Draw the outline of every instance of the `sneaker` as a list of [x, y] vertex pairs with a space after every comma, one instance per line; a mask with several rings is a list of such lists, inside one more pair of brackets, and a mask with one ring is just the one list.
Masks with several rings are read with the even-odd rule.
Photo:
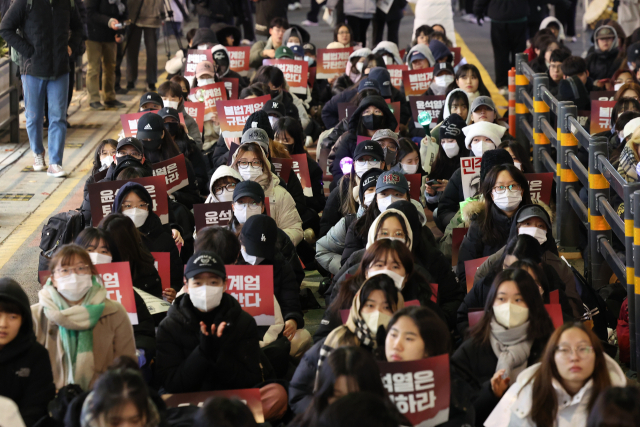
[[115, 89], [115, 93], [118, 94], [122, 95], [127, 94], [129, 90], [127, 88], [123, 88], [120, 86], [116, 86]]
[[570, 42], [572, 43], [576, 43], [577, 42], [577, 38], [578, 37], [574, 36], [570, 38]]
[[100, 102], [94, 102], [90, 103], [90, 108], [94, 109], [95, 110], [105, 110], [105, 106]]
[[467, 22], [476, 23], [477, 21], [477, 19], [475, 15], [470, 13], [471, 14], [466, 14], [461, 17], [462, 20]]
[[36, 171], [43, 171], [46, 167], [45, 159], [44, 158], [45, 152], [41, 152], [43, 153], [37, 154], [34, 153], [34, 159], [33, 170]]
[[312, 27], [317, 27], [319, 24], [316, 22], [314, 22], [309, 20], [306, 20], [302, 21], [302, 23], [303, 26]]
[[117, 100], [113, 100], [111, 101], [105, 101], [105, 103], [104, 103], [107, 107], [111, 107], [120, 108], [126, 107], [126, 104], [121, 102]]
[[57, 164], [54, 164], [50, 165], [47, 171], [47, 175], [53, 177], [66, 177], [67, 173], [63, 170], [62, 166]]
[[147, 87], [148, 87], [148, 91], [150, 91], [155, 92], [156, 90], [156, 85], [152, 83], [149, 83]]
[[135, 89], [135, 86], [134, 82], [128, 82], [126, 88], [127, 90], [131, 90]]

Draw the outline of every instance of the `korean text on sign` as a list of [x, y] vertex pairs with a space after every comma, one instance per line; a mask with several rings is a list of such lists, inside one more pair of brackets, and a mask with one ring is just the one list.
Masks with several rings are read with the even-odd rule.
[[265, 95], [260, 97], [249, 99], [236, 100], [216, 101], [216, 105], [218, 110], [218, 117], [224, 138], [241, 137], [243, 129], [246, 123], [247, 118], [256, 111], [261, 110], [265, 103], [270, 99], [270, 95]]
[[164, 176], [167, 188], [167, 192], [171, 194], [176, 191], [187, 186], [189, 183], [184, 154], [181, 154], [177, 156], [158, 163], [154, 163], [153, 168], [153, 176]]
[[425, 69], [403, 71], [403, 80], [407, 101], [409, 96], [422, 95], [429, 87], [433, 79], [433, 68], [429, 68]]
[[609, 101], [591, 100], [591, 118], [590, 133], [597, 133], [611, 129], [611, 113], [617, 101]]
[[344, 73], [349, 56], [353, 51], [353, 47], [348, 48], [330, 49], [317, 49], [317, 71], [316, 78], [321, 79], [326, 79]]
[[432, 118], [432, 123], [436, 124], [441, 112], [444, 107], [446, 96], [444, 95], [433, 95], [429, 96], [409, 96], [409, 102], [412, 110], [412, 114], [416, 127], [422, 127], [418, 121], [418, 115], [424, 111], [428, 112]]
[[250, 46], [230, 46], [226, 48], [229, 54], [230, 60], [230, 64], [229, 68], [234, 71], [242, 73], [249, 70], [249, 66]]
[[433, 371], [428, 370], [411, 373], [388, 373], [382, 376], [383, 385], [389, 394], [390, 399], [395, 403], [399, 411], [403, 414], [421, 412], [435, 407], [436, 396], [434, 392], [434, 376]]
[[232, 202], [220, 202], [214, 203], [197, 204], [193, 206], [196, 231], [197, 232], [203, 228], [209, 226], [220, 226], [222, 227], [228, 225], [231, 219], [233, 211], [231, 206]]
[[273, 266], [230, 265], [232, 266], [225, 266], [227, 274], [227, 288], [226, 292], [238, 300], [243, 310], [253, 316], [258, 325], [271, 325], [275, 323], [274, 303], [273, 292]]

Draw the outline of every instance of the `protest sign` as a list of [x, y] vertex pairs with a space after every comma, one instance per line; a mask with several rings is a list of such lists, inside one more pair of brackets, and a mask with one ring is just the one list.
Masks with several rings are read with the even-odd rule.
[[590, 97], [590, 100], [594, 101], [613, 101], [616, 93], [616, 91], [593, 91], [589, 93]]
[[409, 96], [414, 96], [423, 95], [429, 87], [433, 79], [433, 75], [434, 67], [416, 70], [407, 70], [403, 71], [403, 80], [406, 99], [409, 100]]
[[183, 153], [175, 157], [159, 162], [153, 164], [153, 176], [164, 176], [165, 178], [167, 193], [171, 194], [180, 189], [186, 187], [189, 183], [187, 170], [184, 155]]
[[105, 217], [111, 213], [111, 209], [118, 191], [122, 186], [128, 182], [136, 182], [144, 186], [151, 196], [153, 203], [153, 211], [160, 219], [163, 224], [167, 224], [169, 219], [168, 210], [168, 204], [166, 184], [165, 178], [160, 176], [149, 177], [118, 181], [102, 182], [88, 185], [89, 199], [91, 208], [92, 224], [98, 224]]
[[237, 100], [217, 101], [216, 105], [218, 109], [218, 118], [224, 138], [241, 137], [247, 118], [256, 111], [261, 110], [266, 102], [271, 99], [270, 95], [264, 95], [256, 98]]
[[239, 91], [239, 79], [237, 78], [221, 78], [221, 80], [224, 84], [227, 91], [228, 99], [232, 100], [237, 99], [238, 99]]
[[250, 46], [227, 46], [226, 48], [229, 53], [230, 61], [230, 69], [239, 73], [242, 75], [246, 75], [249, 70]]
[[297, 176], [302, 186], [304, 196], [309, 197], [313, 197], [313, 192], [311, 186], [310, 175], [307, 160], [307, 154], [296, 154], [291, 156], [293, 163], [292, 168], [294, 172]]
[[187, 57], [185, 63], [184, 76], [189, 82], [192, 86], [195, 76], [196, 68], [199, 63], [206, 60], [212, 63], [214, 63], [210, 49], [203, 50], [195, 49], [189, 49], [187, 52]]
[[468, 232], [468, 228], [454, 228], [452, 235], [452, 266], [457, 266], [458, 260], [459, 249], [461, 245], [462, 241], [464, 237]]
[[583, 128], [586, 129], [589, 127], [589, 120], [591, 112], [586, 110], [578, 110], [577, 113], [576, 119]]
[[475, 276], [476, 272], [481, 265], [485, 261], [490, 257], [487, 256], [475, 259], [464, 261], [465, 269], [465, 276], [466, 280], [467, 292], [469, 292], [473, 286]]
[[610, 130], [612, 125], [611, 120], [612, 111], [617, 101], [607, 101], [591, 100], [591, 110], [590, 133], [592, 134]]
[[378, 362], [383, 384], [391, 400], [396, 406], [399, 412], [405, 416], [412, 425], [423, 427], [439, 425], [449, 420], [450, 393], [450, 376], [449, 355], [446, 354], [414, 361]]
[[550, 172], [546, 173], [532, 173], [524, 174], [529, 184], [530, 192], [532, 201], [541, 201], [548, 205], [550, 202], [551, 197], [554, 174], [555, 173]]
[[308, 70], [308, 87], [312, 89], [316, 79], [316, 74], [317, 68], [315, 65], [314, 67], [310, 67]]
[[461, 47], [453, 47], [448, 49], [453, 53], [453, 66], [455, 67], [461, 62], [462, 58], [461, 51]]
[[171, 305], [172, 304], [162, 299], [152, 295], [138, 288], [134, 288], [134, 291], [141, 297], [149, 312], [152, 316], [157, 315], [162, 313], [166, 313]]
[[193, 206], [195, 223], [196, 229], [196, 233], [200, 231], [203, 228], [210, 226], [217, 226], [224, 227], [229, 224], [233, 213], [232, 206], [232, 202], [220, 202], [214, 203], [197, 204]]
[[204, 120], [204, 115], [205, 107], [204, 102], [191, 102], [185, 101], [184, 106], [185, 112], [195, 120], [197, 124], [200, 131], [203, 132]]
[[333, 181], [333, 177], [330, 168], [332, 161], [330, 161], [328, 157], [331, 151], [331, 147], [319, 147], [320, 151], [318, 157], [318, 161], [319, 165], [323, 172], [323, 181]]
[[402, 83], [402, 75], [403, 71], [409, 70], [407, 65], [387, 65], [387, 69], [390, 75], [391, 82], [392, 86], [399, 90], [401, 89]]
[[226, 292], [236, 298], [245, 312], [253, 316], [258, 326], [271, 325], [275, 324], [274, 299], [273, 266], [269, 265], [225, 265], [227, 277], [227, 287]]
[[171, 287], [170, 254], [169, 252], [150, 252], [154, 259], [154, 265], [160, 277], [163, 291]]
[[418, 120], [418, 116], [421, 112], [426, 111], [429, 113], [432, 118], [432, 122], [434, 125], [438, 123], [438, 119], [445, 105], [446, 95], [422, 95], [418, 96], [410, 96], [409, 101], [415, 126], [420, 130], [422, 127]]
[[316, 79], [329, 79], [345, 73], [346, 65], [350, 55], [355, 48], [351, 47], [346, 48], [328, 49], [317, 49], [317, 53], [316, 58], [317, 64]]
[[196, 99], [204, 101], [205, 107], [204, 121], [216, 120], [214, 115], [217, 113], [216, 105], [216, 101], [223, 100], [227, 100], [227, 94], [224, 82], [219, 82], [191, 89], [191, 93], [196, 95]]
[[408, 174], [404, 175], [407, 180], [409, 186], [409, 190], [410, 198], [419, 201], [420, 199], [420, 191], [422, 180], [422, 176], [419, 174]]
[[480, 172], [482, 157], [462, 157], [460, 158], [463, 194], [465, 200], [470, 197], [474, 197], [480, 194]]
[[394, 129], [394, 132], [399, 132], [399, 127], [401, 122], [400, 119], [400, 103], [399, 101], [395, 102], [391, 102], [388, 98], [386, 101], [387, 105], [394, 116], [396, 120], [397, 124], [396, 129]]
[[[431, 168], [439, 150], [440, 145], [436, 142], [435, 138], [430, 138], [427, 143], [427, 149], [425, 157], [422, 160], [422, 166], [424, 171], [428, 174], [431, 172]], [[424, 139], [419, 143], [424, 145]]]
[[354, 104], [349, 102], [345, 102], [343, 103], [338, 103], [338, 113], [339, 121], [341, 121], [349, 117], [356, 111], [357, 107], [358, 106]]
[[263, 412], [260, 389], [255, 388], [253, 389], [224, 390], [173, 394], [166, 394], [162, 396], [168, 408], [174, 408], [188, 406], [193, 406], [202, 407], [208, 398], [217, 397], [222, 397], [239, 400], [245, 404], [253, 414], [256, 423], [260, 424], [265, 422]]
[[285, 183], [288, 182], [290, 173], [293, 165], [293, 159], [279, 158], [271, 158], [271, 162], [275, 169], [276, 175], [278, 175]]
[[308, 62], [303, 60], [279, 59], [263, 59], [263, 65], [270, 65], [275, 66], [283, 72], [285, 80], [289, 86], [289, 90], [291, 93], [302, 94], [307, 94], [308, 72]]

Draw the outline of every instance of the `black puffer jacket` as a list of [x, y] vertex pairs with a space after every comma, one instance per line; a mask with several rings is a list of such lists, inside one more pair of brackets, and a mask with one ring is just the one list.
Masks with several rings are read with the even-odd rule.
[[115, 42], [116, 31], [111, 29], [108, 25], [110, 19], [113, 18], [117, 20], [121, 23], [128, 19], [127, 9], [126, 8], [127, 2], [122, 0], [120, 2], [124, 7], [121, 13], [116, 2], [111, 2], [108, 0], [87, 0], [86, 5], [88, 21], [88, 40], [99, 42]]
[[133, 326], [134, 336], [137, 349], [144, 349], [146, 358], [149, 362], [155, 356], [156, 348], [155, 323], [144, 301], [137, 292], [134, 291], [134, 298], [138, 320], [138, 324]]
[[619, 51], [617, 48], [613, 48], [608, 51], [602, 52], [597, 49], [586, 58], [587, 65], [587, 69], [589, 72], [589, 76], [596, 80], [614, 77], [613, 75], [620, 67], [622, 60], [619, 56]]
[[[72, 8], [70, 0], [32, 0], [31, 10], [27, 10], [27, 0], [15, 0], [0, 22], [0, 35], [7, 43], [22, 55], [24, 62], [20, 72], [27, 75], [44, 78], [57, 78], [69, 72], [69, 61], [68, 46], [74, 52], [80, 52], [83, 35], [83, 26], [77, 6]], [[23, 37], [16, 34], [17, 29], [23, 30]]]
[[143, 225], [139, 229], [143, 237], [143, 243], [149, 252], [168, 252], [170, 255], [171, 287], [177, 291], [181, 290], [183, 283], [183, 273], [184, 265], [180, 257], [180, 255], [172, 235], [170, 226], [162, 224], [158, 216], [154, 212], [149, 212], [149, 216]]
[[[182, 393], [204, 391], [250, 388], [261, 382], [260, 353], [256, 322], [248, 313], [244, 312], [237, 301], [231, 295], [224, 293], [218, 307], [207, 313], [202, 313], [194, 307], [188, 294], [178, 297], [169, 310], [167, 316], [158, 327], [157, 340], [156, 372], [160, 383], [168, 393]], [[220, 338], [202, 336], [199, 324], [202, 320], [210, 328], [212, 324], [219, 325], [222, 321], [228, 324]]]
[[205, 160], [201, 150], [197, 146], [196, 142], [185, 134], [183, 132], [182, 135], [176, 137], [175, 141], [181, 153], [189, 153], [185, 156], [191, 164], [195, 175], [196, 185], [200, 193], [204, 195], [209, 193], [208, 185], [209, 181]]
[[[316, 237], [320, 238], [326, 235], [332, 227], [338, 223], [343, 216], [341, 208], [340, 187], [333, 188], [327, 199], [324, 210], [320, 219], [320, 234]], [[345, 192], [348, 188], [349, 182], [348, 177], [342, 180], [340, 184]], [[357, 211], [360, 205], [356, 202], [355, 206]]]

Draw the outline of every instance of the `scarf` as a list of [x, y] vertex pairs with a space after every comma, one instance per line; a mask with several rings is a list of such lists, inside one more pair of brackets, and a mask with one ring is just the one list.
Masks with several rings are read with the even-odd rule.
[[529, 325], [529, 321], [517, 327], [508, 329], [501, 325], [494, 319], [490, 323], [491, 330], [490, 343], [495, 354], [498, 358], [498, 362], [496, 368], [496, 372], [505, 368], [505, 375], [511, 379], [511, 384], [515, 383], [516, 379], [520, 372], [526, 368], [533, 340], [527, 340], [527, 330]]
[[67, 384], [77, 384], [87, 390], [94, 373], [93, 336], [93, 329], [103, 313], [107, 294], [98, 276], [92, 275], [93, 285], [83, 299], [80, 305], [70, 306], [58, 292], [49, 279], [39, 293], [39, 302], [44, 306], [44, 313], [48, 320], [59, 326], [59, 334], [64, 352], [63, 358], [67, 375]]
[[634, 144], [628, 142], [622, 150], [619, 158], [619, 162], [618, 171], [624, 179], [628, 182], [636, 182], [638, 179], [636, 168], [638, 163], [637, 155], [634, 149]]

